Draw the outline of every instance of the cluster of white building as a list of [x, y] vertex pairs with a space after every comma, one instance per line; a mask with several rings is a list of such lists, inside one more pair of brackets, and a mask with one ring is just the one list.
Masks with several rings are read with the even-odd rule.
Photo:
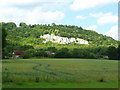
[[48, 35], [50, 34], [46, 34], [42, 36], [40, 36], [40, 38], [44, 38], [45, 39], [44, 43], [45, 43], [49, 41], [50, 41], [54, 43], [65, 44], [73, 43], [72, 42], [80, 44], [88, 44], [88, 41], [86, 40], [81, 39], [77, 38], [69, 38], [65, 37], [55, 36], [54, 34]]

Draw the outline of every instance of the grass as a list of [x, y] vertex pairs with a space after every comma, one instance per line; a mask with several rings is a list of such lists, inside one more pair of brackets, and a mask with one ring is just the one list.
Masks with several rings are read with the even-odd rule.
[[[59, 88], [96, 88], [113, 88], [118, 87], [118, 81], [117, 83], [118, 77], [118, 61], [116, 60], [104, 60], [86, 59], [17, 59], [9, 59], [7, 60], [3, 60], [3, 87], [15, 87], [13, 88], [22, 87], [46, 88], [50, 88], [50, 87], [54, 88], [58, 87]], [[5, 85], [9, 84], [8, 85], [8, 86]]]
[[77, 83], [72, 82], [74, 83], [69, 82], [71, 83], [67, 82], [69, 83], [50, 83], [46, 82], [36, 83], [7, 83], [2, 86], [5, 88], [87, 88], [85, 87], [90, 88], [99, 88], [97, 87], [102, 88], [109, 88], [107, 87], [111, 88], [115, 88], [119, 86], [118, 85], [117, 86], [118, 82], [112, 81], [108, 82], [102, 82], [104, 83], [98, 82], [93, 82], [89, 83], [91, 82]]

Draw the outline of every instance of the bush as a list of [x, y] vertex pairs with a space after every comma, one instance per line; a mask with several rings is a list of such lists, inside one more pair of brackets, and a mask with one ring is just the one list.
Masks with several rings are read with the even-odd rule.
[[25, 53], [20, 56], [21, 57], [24, 59], [30, 58], [31, 56], [31, 55], [25, 52]]
[[44, 50], [40, 50], [32, 49], [28, 49], [30, 50], [26, 50], [25, 53], [20, 56], [21, 57], [25, 59], [33, 57], [47, 57], [47, 55]]
[[118, 49], [112, 46], [111, 45], [108, 49], [108, 51], [107, 51], [109, 59], [118, 59]]
[[68, 48], [62, 48], [56, 52], [55, 57], [58, 58], [70, 58], [71, 56], [71, 55]]
[[44, 50], [36, 50], [35, 56], [38, 57], [47, 57], [47, 52], [46, 54]]
[[55, 56], [55, 54], [49, 54], [48, 57], [50, 58], [54, 58]]
[[30, 50], [26, 50], [25, 53], [20, 56], [21, 57], [25, 59], [27, 58], [34, 57], [36, 52], [36, 50], [34, 49], [28, 49]]

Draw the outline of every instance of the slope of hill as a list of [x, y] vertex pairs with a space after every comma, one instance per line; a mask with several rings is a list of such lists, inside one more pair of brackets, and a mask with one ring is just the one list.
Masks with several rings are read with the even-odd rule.
[[97, 32], [89, 30], [85, 30], [81, 27], [68, 25], [57, 25], [54, 23], [51, 24], [53, 25], [47, 24], [49, 25], [27, 25], [24, 23], [20, 23], [20, 26], [18, 27], [14, 24], [16, 23], [12, 23], [13, 22], [9, 23], [3, 23], [2, 25], [6, 27], [7, 29], [8, 36], [7, 37], [10, 41], [10, 39], [15, 40], [19, 40], [23, 41], [25, 37], [26, 38], [29, 38], [27, 39], [33, 38], [35, 39], [40, 37], [40, 35], [49, 34], [53, 34], [58, 36], [72, 38], [72, 37], [75, 38], [79, 38], [89, 41], [89, 44], [107, 45], [111, 45], [114, 44], [114, 46], [117, 42], [117, 41], [110, 37], [104, 36], [106, 35], [98, 34]]
[[[10, 52], [13, 50], [25, 50], [34, 49], [49, 50], [57, 52], [56, 50], [60, 50], [61, 48], [64, 52], [65, 51], [69, 50], [70, 53], [74, 51], [75, 48], [75, 53], [77, 49], [82, 49], [77, 51], [83, 53], [75, 57], [84, 57], [88, 54], [86, 53], [91, 53], [92, 56], [89, 56], [88, 58], [96, 55], [103, 56], [107, 55], [107, 49], [110, 45], [111, 46], [117, 47], [119, 42], [110, 37], [108, 37], [104, 35], [98, 33], [94, 31], [88, 30], [86, 30], [81, 27], [76, 26], [72, 25], [56, 25], [55, 23], [42, 25], [27, 25], [24, 23], [19, 23], [21, 24], [17, 27], [15, 23], [11, 22], [7, 23], [1, 22], [2, 25], [5, 29], [7, 34], [6, 41], [7, 39], [7, 44], [6, 49], [5, 47], [6, 52]], [[51, 43], [51, 40], [49, 40], [46, 42], [45, 38], [40, 38], [40, 36], [43, 36], [47, 34], [50, 35], [58, 36], [56, 37], [61, 37], [66, 40], [64, 43], [65, 44], [59, 43], [53, 43], [54, 39]], [[82, 45], [78, 43], [74, 43], [78, 41], [81, 40], [85, 41], [86, 45]], [[75, 42], [67, 43], [69, 39], [70, 42], [70, 40]], [[64, 53], [60, 51], [59, 53]], [[52, 50], [49, 48], [52, 47]], [[62, 49], [63, 48], [68, 48], [66, 49]], [[68, 57], [70, 56], [72, 55], [68, 55]], [[47, 43], [44, 43], [45, 42]], [[59, 54], [58, 55], [59, 57]]]

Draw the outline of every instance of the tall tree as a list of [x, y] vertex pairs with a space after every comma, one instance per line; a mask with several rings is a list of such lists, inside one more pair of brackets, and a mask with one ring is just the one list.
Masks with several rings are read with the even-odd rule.
[[117, 48], [116, 48], [112, 46], [111, 45], [108, 49], [108, 55], [109, 59], [118, 59], [118, 53], [117, 50], [118, 52]]
[[120, 44], [119, 42], [118, 51], [118, 60], [120, 60]]
[[5, 58], [5, 50], [6, 42], [6, 38], [7, 34], [5, 29], [6, 28], [2, 27], [2, 58]]

